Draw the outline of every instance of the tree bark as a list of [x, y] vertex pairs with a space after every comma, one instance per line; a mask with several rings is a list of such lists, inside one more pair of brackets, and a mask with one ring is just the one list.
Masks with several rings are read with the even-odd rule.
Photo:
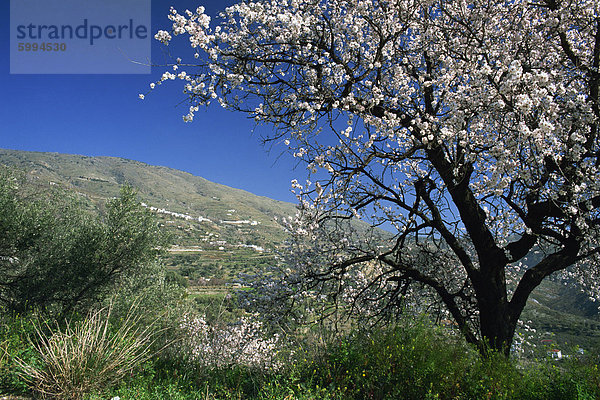
[[507, 302], [500, 299], [493, 295], [485, 295], [478, 299], [480, 315], [480, 331], [482, 338], [482, 342], [480, 346], [480, 351], [484, 357], [489, 355], [490, 351], [502, 354], [506, 357], [509, 357], [513, 338], [516, 328], [518, 317], [514, 317]]

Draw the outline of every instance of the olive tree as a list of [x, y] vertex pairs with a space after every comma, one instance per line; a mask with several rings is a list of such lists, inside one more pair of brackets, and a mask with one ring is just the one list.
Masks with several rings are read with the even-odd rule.
[[140, 205], [132, 188], [123, 186], [120, 197], [108, 201], [104, 210], [100, 215], [87, 211], [82, 202], [64, 190], [43, 188], [31, 184], [23, 175], [2, 169], [0, 179], [0, 304], [5, 311], [21, 313], [35, 310], [56, 315], [65, 315], [73, 311], [86, 311], [89, 307], [115, 290], [123, 281], [143, 272], [145, 266], [150, 268], [158, 253], [158, 248], [162, 243], [157, 224], [150, 213]]
[[[295, 267], [307, 281], [338, 282], [331, 290], [339, 290], [348, 274], [361, 272], [364, 284], [355, 291], [358, 295], [380, 286], [380, 307], [403, 295], [413, 283], [429, 288], [450, 313], [469, 342], [508, 354], [520, 315], [532, 291], [548, 276], [562, 270], [598, 295], [597, 266], [592, 260], [600, 249], [598, 241], [600, 194], [598, 122], [600, 115], [600, 5], [594, 0], [272, 0], [240, 2], [226, 9], [214, 25], [201, 7], [194, 11], [170, 10], [171, 29], [159, 31], [155, 37], [167, 46], [177, 35], [186, 37], [192, 50], [178, 58], [151, 88], [168, 81], [181, 81], [190, 110], [183, 119], [190, 122], [199, 108], [213, 102], [244, 113], [274, 128], [266, 140], [289, 148], [290, 154], [306, 163], [312, 183], [295, 183], [302, 207], [294, 235], [307, 238], [310, 251], [297, 248], [298, 255], [318, 255], [319, 262], [296, 256]], [[353, 239], [332, 229], [334, 219], [360, 217], [372, 225], [394, 230], [394, 237], [383, 242]], [[522, 263], [534, 251], [539, 252], [535, 263]]]

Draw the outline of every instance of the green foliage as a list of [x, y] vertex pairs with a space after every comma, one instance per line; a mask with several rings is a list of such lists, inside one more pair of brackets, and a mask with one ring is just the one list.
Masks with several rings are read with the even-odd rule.
[[29, 339], [35, 334], [35, 325], [31, 319], [20, 318], [18, 315], [12, 315], [2, 314], [0, 317], [0, 393], [4, 393], [23, 394], [28, 390], [28, 386], [19, 374], [20, 369], [19, 360], [32, 365], [39, 365], [39, 358]]
[[452, 393], [457, 391], [456, 384], [467, 368], [475, 362], [477, 357], [470, 349], [455, 340], [451, 341], [440, 332], [421, 325], [416, 325], [366, 333], [358, 333], [331, 343], [323, 356], [312, 360], [308, 357], [303, 374], [311, 381], [320, 386], [341, 393], [344, 398], [388, 398], [421, 399], [432, 393]]
[[599, 398], [600, 392], [598, 368], [595, 364], [575, 359], [559, 364], [554, 361], [541, 361], [527, 365], [520, 365], [507, 360], [502, 354], [492, 354], [483, 360], [477, 352], [440, 328], [433, 328], [423, 324], [385, 329], [370, 333], [355, 334], [330, 345], [324, 355], [311, 360], [309, 356], [301, 367], [303, 381], [311, 382], [314, 386], [325, 387], [331, 393], [339, 393], [342, 399], [525, 399], [530, 400]]
[[135, 307], [137, 311], [136, 326], [142, 329], [147, 326], [153, 325], [157, 332], [151, 347], [157, 364], [167, 364], [173, 362], [171, 348], [174, 344], [174, 340], [181, 315], [188, 313], [192, 309], [193, 305], [186, 295], [185, 289], [166, 281], [163, 273], [149, 276], [148, 285], [142, 288], [128, 287], [121, 287], [117, 293], [110, 299], [113, 309], [111, 317], [114, 324], [118, 324], [126, 318], [130, 308]]
[[176, 271], [167, 271], [165, 278], [167, 283], [170, 283], [183, 288], [187, 288], [189, 286], [189, 282], [186, 278]]
[[211, 294], [209, 290], [208, 293], [201, 293], [195, 296], [194, 299], [195, 306], [200, 313], [205, 316], [206, 320], [212, 323], [223, 324], [233, 323], [239, 320], [245, 313], [245, 312], [238, 307], [236, 296], [224, 291], [217, 291]]
[[86, 211], [81, 199], [76, 198], [59, 189], [41, 189], [33, 185], [22, 176], [3, 169], [0, 173], [0, 303], [7, 311], [21, 313], [38, 310], [55, 315], [65, 315], [76, 310], [85, 311], [105, 296], [125, 279], [145, 274], [145, 267], [156, 258], [159, 246], [163, 243], [156, 224], [151, 214], [139, 205], [134, 190], [127, 186], [122, 188], [120, 197], [109, 201], [103, 214], [96, 217]]

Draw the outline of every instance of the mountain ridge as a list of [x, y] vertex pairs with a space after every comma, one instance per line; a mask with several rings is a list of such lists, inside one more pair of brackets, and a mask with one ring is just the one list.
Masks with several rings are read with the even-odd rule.
[[[139, 161], [118, 157], [69, 154], [0, 149], [0, 163], [25, 171], [32, 180], [45, 184], [60, 184], [85, 196], [97, 203], [118, 195], [121, 186], [127, 182], [138, 191], [139, 198], [157, 213], [164, 225], [174, 225], [175, 240], [173, 244], [183, 246], [200, 245], [211, 242], [205, 239], [207, 235], [221, 237], [219, 241], [234, 245], [243, 244], [273, 249], [282, 244], [286, 235], [280, 219], [295, 214], [296, 208], [294, 204], [272, 199], [210, 181], [202, 177], [166, 166], [155, 166]], [[193, 217], [197, 220], [181, 217], [182, 221], [172, 222], [177, 215]], [[161, 214], [158, 210], [166, 211]]]

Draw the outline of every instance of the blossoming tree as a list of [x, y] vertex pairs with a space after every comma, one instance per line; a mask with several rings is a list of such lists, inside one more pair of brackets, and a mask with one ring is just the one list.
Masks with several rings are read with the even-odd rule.
[[[600, 116], [600, 4], [595, 0], [274, 0], [241, 2], [226, 9], [215, 26], [200, 6], [195, 12], [171, 10], [172, 30], [158, 32], [156, 38], [167, 45], [178, 35], [190, 38], [190, 60], [178, 60], [153, 87], [167, 80], [181, 80], [190, 108], [184, 120], [191, 121], [199, 108], [214, 101], [227, 108], [243, 112], [275, 128], [268, 140], [284, 143], [293, 155], [306, 163], [313, 183], [298, 187], [303, 211], [295, 234], [319, 243], [320, 263], [306, 261], [302, 271], [308, 279], [340, 281], [358, 267], [366, 284], [357, 294], [379, 286], [380, 300], [400, 298], [412, 282], [430, 289], [448, 310], [469, 342], [508, 354], [518, 320], [530, 294], [547, 276], [562, 270], [597, 294], [597, 266], [589, 260], [598, 253], [600, 190], [598, 125]], [[395, 236], [384, 243], [333, 235], [332, 223], [326, 230], [322, 221], [354, 217], [394, 230]], [[536, 250], [535, 263], [519, 264]]]

